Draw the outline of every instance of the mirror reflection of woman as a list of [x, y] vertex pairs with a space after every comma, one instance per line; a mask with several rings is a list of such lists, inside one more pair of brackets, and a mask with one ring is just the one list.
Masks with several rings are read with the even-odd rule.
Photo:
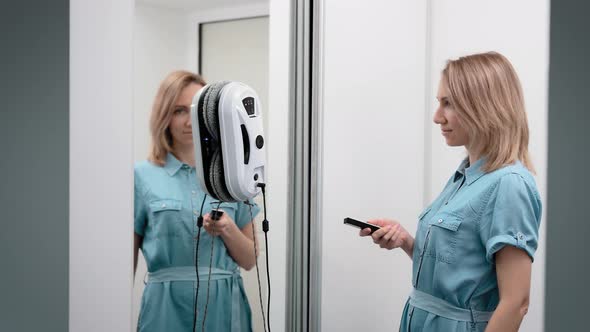
[[[500, 332], [517, 331], [528, 309], [532, 263], [538, 243], [538, 234], [541, 216], [541, 200], [532, 174], [533, 168], [528, 151], [529, 132], [520, 82], [510, 62], [502, 55], [492, 52], [467, 56], [448, 62], [442, 73], [437, 97], [439, 104], [433, 119], [439, 126], [448, 146], [466, 146], [468, 156], [451, 176], [440, 195], [419, 216], [416, 238], [412, 237], [398, 221], [382, 219], [368, 221], [383, 227], [371, 235], [375, 243], [384, 249], [402, 248], [413, 261], [413, 291], [405, 307], [399, 331], [473, 331]], [[370, 229], [363, 229], [360, 236], [369, 236]]]
[[[196, 331], [202, 331], [203, 318], [206, 310], [205, 331], [251, 331], [251, 311], [244, 290], [239, 268], [250, 270], [256, 264], [253, 220], [260, 210], [254, 203], [220, 203], [207, 195], [204, 205], [205, 192], [200, 188], [195, 172], [195, 159], [190, 114], [193, 95], [206, 84], [200, 76], [186, 71], [176, 71], [169, 74], [161, 83], [154, 102], [150, 120], [151, 150], [147, 161], [135, 165], [134, 270], [137, 265], [137, 253], [141, 248], [148, 270], [147, 281], [142, 298], [137, 331], [193, 331], [196, 288], [198, 284]], [[197, 219], [201, 212], [204, 218], [203, 229], [200, 235], [198, 257], [194, 257], [198, 230]], [[224, 212], [220, 220], [212, 221], [209, 211], [218, 208]], [[199, 268], [199, 283], [196, 279], [195, 263], [197, 259]], [[208, 287], [210, 258], [212, 259], [211, 280]]]

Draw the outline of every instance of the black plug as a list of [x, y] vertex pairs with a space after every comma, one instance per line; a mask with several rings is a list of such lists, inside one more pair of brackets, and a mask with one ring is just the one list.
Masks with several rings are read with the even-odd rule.
[[257, 183], [257, 186], [261, 188], [263, 196], [264, 208], [264, 219], [262, 223], [262, 227], [264, 232], [267, 233], [269, 230], [269, 222], [266, 218], [266, 205], [265, 192], [265, 188], [266, 184], [264, 183]]
[[200, 228], [203, 226], [203, 217], [201, 216], [200, 215], [197, 219], [197, 227]]

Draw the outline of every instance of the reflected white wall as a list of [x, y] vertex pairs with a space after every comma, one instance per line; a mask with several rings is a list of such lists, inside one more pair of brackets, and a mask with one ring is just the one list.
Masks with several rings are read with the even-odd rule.
[[[246, 17], [269, 16], [269, 4], [265, 2], [203, 10], [178, 10], [158, 7], [144, 3], [136, 4], [134, 32], [134, 121], [135, 128], [134, 157], [136, 161], [146, 159], [149, 147], [149, 116], [156, 91], [163, 77], [172, 70], [181, 69], [197, 71], [199, 50], [198, 32], [200, 23], [215, 21], [233, 20]], [[285, 251], [287, 197], [286, 188], [282, 186], [287, 176], [287, 168], [286, 161], [288, 140], [285, 135], [288, 131], [288, 121], [281, 114], [287, 114], [289, 108], [282, 106], [288, 100], [288, 91], [276, 91], [274, 98], [268, 101], [269, 53], [258, 57], [258, 61], [264, 61], [266, 66], [249, 67], [244, 69], [252, 70], [264, 67], [263, 78], [251, 83], [259, 89], [265, 111], [265, 125], [273, 130], [266, 130], [268, 177], [268, 218], [272, 223], [269, 239], [269, 249], [273, 296], [271, 313], [273, 325], [282, 330], [284, 323]], [[262, 323], [255, 270], [242, 272], [252, 310], [255, 330], [262, 330]], [[146, 266], [140, 254], [135, 282], [133, 298], [133, 326], [136, 326], [143, 286], [142, 282], [146, 272]], [[205, 76], [206, 80], [212, 82], [222, 79], [232, 79], [247, 82], [243, 77], [248, 77], [247, 71], [238, 71], [230, 67], [221, 68], [209, 66], [215, 69]], [[278, 13], [288, 18], [280, 22], [284, 27], [274, 32], [276, 42], [289, 44], [288, 14]], [[288, 77], [280, 77], [288, 74], [288, 62], [280, 61], [272, 71], [276, 80], [288, 81]], [[266, 294], [266, 278], [264, 257], [262, 253], [259, 259], [263, 296]], [[237, 77], [223, 77], [227, 71], [238, 73]], [[270, 103], [281, 104], [281, 109], [273, 110]], [[259, 240], [264, 251], [263, 235], [259, 234]], [[221, 56], [215, 54], [218, 63], [224, 61]], [[251, 33], [257, 33], [262, 30], [255, 26]], [[265, 26], [264, 38], [268, 38], [268, 28]], [[224, 40], [217, 40], [224, 46], [228, 46]], [[264, 48], [268, 48], [268, 40], [264, 40]], [[266, 114], [271, 109], [273, 114]], [[276, 48], [269, 52], [277, 52]], [[264, 302], [266, 312], [266, 300]]]
[[[135, 162], [145, 160], [149, 152], [149, 119], [154, 99], [160, 83], [166, 75], [172, 71], [180, 69], [189, 69], [189, 47], [187, 42], [190, 38], [190, 32], [187, 28], [186, 15], [183, 11], [136, 3], [135, 7], [133, 45], [134, 54], [133, 61], [133, 94], [134, 140], [133, 153]], [[134, 283], [133, 293], [132, 318], [133, 332], [136, 328], [144, 286], [143, 282], [147, 272], [146, 265], [140, 250], [138, 257], [138, 263]]]
[[[200, 32], [200, 51], [201, 73], [209, 83], [227, 80], [237, 81], [245, 83], [255, 90], [259, 98], [265, 137], [268, 131], [268, 16], [234, 19], [202, 24]], [[267, 285], [265, 277], [266, 265], [265, 255], [264, 234], [262, 230], [263, 211], [255, 217], [256, 238], [258, 242], [258, 269], [263, 273], [260, 277], [260, 289], [258, 285], [258, 275], [256, 267], [249, 271], [241, 270], [245, 291], [252, 310], [252, 327], [254, 332], [264, 332], [263, 319], [260, 299], [262, 294], [263, 306], [267, 297]], [[259, 195], [253, 199], [259, 207], [263, 207], [263, 195]]]
[[183, 69], [189, 69], [189, 49], [188, 42], [192, 33], [186, 27], [186, 14], [179, 10], [170, 9], [142, 4], [135, 4], [133, 48], [134, 53], [133, 64], [133, 98], [134, 120], [134, 161], [146, 160], [149, 150], [149, 117], [155, 96], [160, 83], [167, 74], [174, 70]]

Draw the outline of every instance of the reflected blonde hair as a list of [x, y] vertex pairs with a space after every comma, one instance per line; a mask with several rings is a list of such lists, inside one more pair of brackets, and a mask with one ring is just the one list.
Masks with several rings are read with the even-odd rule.
[[169, 130], [169, 126], [173, 113], [176, 102], [185, 87], [193, 83], [203, 86], [207, 84], [199, 75], [186, 71], [181, 70], [172, 72], [161, 82], [153, 104], [150, 119], [150, 123], [151, 145], [148, 160], [160, 166], [165, 164], [167, 153], [173, 151], [173, 141]]
[[482, 157], [486, 157], [486, 162], [481, 169], [486, 172], [490, 172], [520, 160], [527, 169], [534, 173], [534, 168], [528, 152], [529, 131], [522, 90], [519, 79], [510, 62], [501, 54], [494, 52], [490, 52], [461, 57], [456, 60], [449, 60], [442, 73], [442, 80], [449, 92], [449, 97], [453, 110], [457, 112], [459, 120], [467, 132], [470, 142], [469, 150]]

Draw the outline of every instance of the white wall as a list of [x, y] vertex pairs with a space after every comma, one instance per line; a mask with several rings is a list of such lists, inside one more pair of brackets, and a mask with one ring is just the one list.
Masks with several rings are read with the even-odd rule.
[[322, 262], [322, 284], [321, 323], [322, 331], [393, 331], [397, 329], [404, 303], [411, 289], [411, 260], [401, 251], [390, 252], [378, 249], [369, 238], [359, 238], [357, 229], [343, 225], [343, 218], [348, 216], [364, 220], [377, 217], [393, 217], [403, 221], [410, 232], [414, 233], [416, 228], [414, 221], [423, 204], [424, 144], [425, 89], [426, 7], [424, 1], [398, 1], [387, 0], [367, 2], [335, 0], [325, 2], [324, 86], [323, 174]]
[[[374, 1], [360, 5], [353, 1], [325, 1], [324, 129], [323, 210], [322, 330], [354, 331], [358, 330], [385, 331], [397, 329], [403, 305], [411, 288], [410, 260], [401, 252], [387, 252], [374, 246], [370, 240], [357, 238], [357, 230], [343, 228], [342, 217], [349, 216], [362, 219], [384, 216], [400, 219], [411, 233], [416, 230], [416, 216], [425, 204], [435, 198], [450, 175], [465, 155], [462, 149], [451, 149], [446, 147], [437, 127], [431, 121], [440, 71], [446, 59], [480, 51], [495, 50], [502, 52], [511, 60], [522, 80], [531, 131], [531, 152], [538, 171], [537, 181], [542, 197], [546, 194], [547, 83], [548, 61], [549, 1], [494, 2], [452, 1]], [[540, 245], [533, 268], [531, 306], [521, 331], [543, 331], [545, 241], [543, 220]]]
[[[511, 61], [521, 80], [523, 88], [528, 116], [530, 132], [530, 151], [537, 171], [536, 180], [545, 207], [546, 205], [548, 88], [549, 51], [549, 0], [539, 0], [518, 1], [502, 0], [493, 2], [461, 0], [432, 0], [431, 56], [430, 64], [431, 78], [431, 88], [428, 98], [430, 111], [435, 109], [436, 95], [440, 73], [447, 59], [467, 54], [494, 50], [503, 54]], [[440, 133], [440, 127], [431, 124], [431, 139], [427, 147], [431, 152], [431, 162], [428, 169], [431, 180], [427, 200], [432, 201], [441, 190], [451, 173], [458, 165], [460, 160], [465, 156], [464, 149], [447, 147]], [[541, 226], [541, 238], [533, 267], [530, 306], [529, 311], [522, 325], [521, 331], [542, 331], [544, 314], [545, 238], [546, 221], [544, 215]]]
[[132, 38], [133, 0], [107, 0], [103, 1], [71, 0], [70, 5], [70, 179], [69, 196], [70, 253], [69, 266], [69, 331], [127, 331], [131, 329], [132, 239], [133, 193], [133, 160], [132, 71]]

